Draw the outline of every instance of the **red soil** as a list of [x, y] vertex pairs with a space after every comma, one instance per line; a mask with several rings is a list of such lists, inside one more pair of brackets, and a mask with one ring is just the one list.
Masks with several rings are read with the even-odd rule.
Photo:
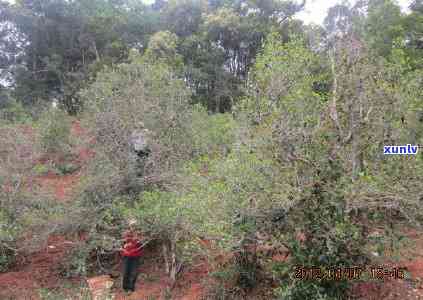
[[201, 296], [204, 295], [205, 289], [202, 281], [208, 276], [209, 270], [209, 265], [207, 261], [203, 259], [200, 259], [194, 263], [192, 267], [188, 268], [185, 272], [182, 273], [178, 283], [176, 286], [179, 290], [179, 292], [175, 293], [174, 299], [189, 300], [201, 299]]
[[[58, 267], [68, 251], [73, 247], [74, 243], [60, 236], [50, 236], [45, 246], [40, 250], [34, 253], [21, 253], [17, 265], [12, 272], [0, 274], [0, 299], [40, 299], [37, 290], [41, 288], [47, 288], [51, 289], [60, 287], [61, 283], [60, 276]], [[78, 278], [74, 281], [80, 281]]]
[[[45, 246], [33, 253], [19, 253], [17, 264], [11, 272], [0, 274], [0, 299], [40, 299], [37, 290], [41, 288], [56, 288], [60, 287], [62, 283], [59, 272], [58, 266], [63, 261], [66, 254], [74, 245], [74, 242], [66, 240], [64, 236], [50, 236]], [[30, 189], [33, 183], [39, 184], [43, 193], [50, 193], [59, 201], [64, 201], [71, 200], [79, 181], [83, 170], [77, 173], [62, 176], [51, 173], [33, 178], [28, 179]], [[77, 149], [78, 155], [75, 163], [86, 164], [93, 154], [89, 149], [83, 148]], [[72, 134], [77, 135], [84, 133], [80, 128], [79, 122], [75, 121], [72, 127]], [[34, 134], [33, 129], [24, 125], [21, 129], [29, 138], [34, 139]], [[22, 241], [23, 245], [31, 241], [31, 236], [27, 236], [26, 241]], [[34, 163], [48, 160], [48, 158], [38, 158]], [[83, 239], [83, 236], [78, 239]], [[79, 282], [81, 280], [75, 279]], [[7, 186], [2, 188], [8, 188]]]
[[407, 263], [406, 262], [405, 266], [413, 278], [422, 278], [423, 280], [423, 258], [419, 258], [415, 260]]
[[404, 268], [409, 275], [407, 276], [405, 280], [399, 279], [389, 279], [381, 281], [373, 281], [356, 284], [353, 288], [353, 294], [362, 297], [362, 299], [375, 300], [381, 299], [394, 300], [399, 299], [403, 300], [414, 299], [423, 299], [423, 236], [418, 232], [414, 230], [410, 230], [405, 235], [416, 244], [412, 247], [407, 247], [401, 251], [400, 250], [402, 259], [398, 262], [388, 261], [385, 264], [387, 269], [400, 268]]
[[75, 186], [79, 183], [80, 177], [80, 173], [72, 174], [62, 176], [51, 173], [40, 177], [36, 180], [41, 186], [42, 190], [46, 192], [52, 193], [57, 200], [61, 201], [65, 201], [71, 199], [72, 192], [76, 191], [75, 190]]
[[[44, 191], [51, 192], [57, 200], [63, 201], [71, 199], [72, 194], [77, 186], [80, 180], [81, 172], [77, 172], [79, 173], [70, 174], [62, 176], [51, 173], [37, 178], [38, 183], [39, 183]], [[76, 151], [78, 155], [74, 162], [82, 166], [86, 165], [89, 160], [94, 156], [94, 151], [88, 148], [84, 147], [79, 147]], [[76, 137], [82, 137], [87, 132], [81, 128], [80, 122], [74, 120], [71, 130], [71, 134]]]
[[416, 287], [405, 281], [401, 280], [393, 280], [367, 282], [360, 283], [354, 286], [353, 290], [353, 294], [361, 299], [367, 300], [377, 300], [382, 299], [395, 300], [402, 299], [400, 300], [417, 299], [423, 299], [423, 291], [421, 287]]
[[147, 299], [150, 297], [155, 297], [158, 299], [165, 299], [167, 291], [171, 294], [173, 300], [194, 300], [201, 299], [201, 297], [204, 293], [204, 287], [202, 283], [202, 280], [207, 277], [208, 271], [207, 261], [198, 261], [181, 273], [173, 289], [170, 288], [171, 284], [169, 277], [165, 274], [163, 266], [158, 264], [152, 257], [150, 254], [145, 260], [146, 263], [139, 269], [140, 273], [135, 292], [126, 297], [119, 287], [121, 282], [116, 281], [115, 294], [117, 300], [125, 300], [123, 299], [134, 300]]

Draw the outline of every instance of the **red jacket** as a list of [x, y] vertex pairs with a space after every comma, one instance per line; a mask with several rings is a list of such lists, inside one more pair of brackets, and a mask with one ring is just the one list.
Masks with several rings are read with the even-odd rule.
[[121, 252], [121, 255], [125, 257], [139, 257], [142, 255], [141, 242], [140, 240], [136, 238], [131, 236], [127, 236], [126, 238], [125, 236], [125, 243]]
[[141, 247], [141, 243], [139, 240], [133, 239], [129, 239], [125, 241], [125, 245], [123, 246], [122, 255], [122, 256], [131, 257], [140, 257], [142, 253]]

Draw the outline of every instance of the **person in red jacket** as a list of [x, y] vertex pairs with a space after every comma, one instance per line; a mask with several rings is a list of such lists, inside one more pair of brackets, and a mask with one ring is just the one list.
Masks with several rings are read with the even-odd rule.
[[137, 279], [138, 273], [139, 261], [142, 254], [142, 245], [140, 236], [136, 234], [136, 233], [133, 227], [135, 223], [132, 219], [129, 223], [130, 229], [124, 232], [124, 244], [121, 250], [121, 254], [123, 258], [123, 280], [122, 285], [123, 289], [127, 292], [135, 292], [135, 284]]

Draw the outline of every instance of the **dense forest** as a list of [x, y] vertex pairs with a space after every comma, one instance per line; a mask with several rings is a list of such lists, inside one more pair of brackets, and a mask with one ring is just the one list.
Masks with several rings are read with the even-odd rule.
[[[423, 0], [413, 0], [405, 13], [395, 0], [342, 1], [330, 8], [322, 25], [307, 25], [296, 17], [305, 8], [306, 0], [157, 0], [152, 3], [134, 0], [0, 0], [0, 299], [320, 299], [423, 299], [423, 148], [423, 82]], [[136, 291], [130, 295], [121, 294], [121, 258], [122, 236], [130, 219], [142, 237], [144, 252]], [[112, 282], [99, 298], [89, 282], [98, 277]], [[351, 277], [351, 268], [364, 272]]]

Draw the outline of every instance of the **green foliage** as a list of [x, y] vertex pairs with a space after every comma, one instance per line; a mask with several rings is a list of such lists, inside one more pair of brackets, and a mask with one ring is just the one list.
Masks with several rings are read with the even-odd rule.
[[183, 198], [179, 198], [175, 195], [165, 192], [145, 192], [140, 195], [140, 201], [134, 206], [134, 210], [137, 214], [137, 219], [139, 219], [141, 223], [141, 227], [148, 232], [153, 232], [153, 235], [163, 235], [175, 234], [178, 230], [184, 230], [184, 225], [185, 218], [182, 218], [182, 215], [187, 216], [191, 215], [193, 212], [186, 203]]
[[[80, 215], [75, 215], [75, 219], [71, 222], [79, 222], [78, 227], [73, 229], [72, 232], [88, 231], [87, 239], [81, 241], [68, 253], [69, 255], [61, 262], [59, 267], [63, 276], [70, 278], [76, 276], [89, 276], [103, 272], [111, 272], [114, 266], [117, 262], [117, 251], [122, 247], [120, 238], [123, 228], [119, 225], [120, 220], [116, 218], [117, 214], [113, 208], [108, 207], [107, 209], [99, 210], [90, 214], [83, 211], [83, 217]], [[120, 219], [124, 216], [119, 215]], [[95, 222], [95, 226], [91, 225]]]
[[[95, 146], [96, 158], [92, 163], [90, 185], [88, 189], [95, 193], [97, 181], [100, 185], [98, 193], [102, 194], [106, 185], [108, 192], [103, 194], [110, 200], [120, 191], [139, 193], [151, 180], [161, 182], [171, 175], [193, 151], [190, 123], [191, 115], [188, 105], [190, 92], [176, 76], [170, 67], [162, 62], [152, 63], [145, 57], [133, 52], [131, 55], [132, 63], [122, 64], [112, 69], [106, 69], [98, 74], [97, 80], [87, 89], [81, 92], [81, 96], [86, 104], [86, 112], [84, 116], [85, 127], [90, 129], [97, 142]], [[141, 121], [148, 130], [148, 138], [151, 154], [140, 166], [138, 160], [130, 145], [131, 137], [138, 129]], [[140, 167], [142, 172], [137, 172]]]
[[25, 176], [30, 170], [33, 158], [30, 150], [37, 152], [32, 148], [32, 143], [24, 133], [17, 126], [9, 125], [0, 127], [0, 224], [0, 258], [1, 262], [0, 267], [1, 271], [5, 271], [14, 263], [16, 252], [16, 243], [23, 229], [22, 214], [31, 207], [32, 202], [37, 196], [35, 192], [30, 194], [24, 192], [24, 180]]
[[39, 176], [46, 175], [50, 170], [49, 166], [48, 166], [44, 164], [36, 164], [33, 169], [34, 173]]
[[32, 170], [36, 176], [41, 176], [46, 175], [50, 172], [52, 172], [58, 175], [64, 175], [71, 174], [75, 172], [80, 169], [80, 166], [76, 164], [69, 162], [64, 162], [62, 163], [56, 164], [52, 163], [48, 164], [43, 164], [39, 163], [34, 166]]
[[251, 117], [254, 122], [260, 122], [265, 118], [269, 116], [280, 116], [287, 113], [293, 117], [289, 119], [289, 126], [291, 129], [304, 127], [311, 128], [316, 124], [321, 104], [321, 96], [314, 92], [313, 87], [314, 82], [318, 81], [320, 75], [313, 74], [313, 69], [319, 62], [317, 56], [304, 46], [304, 42], [299, 39], [294, 39], [286, 44], [281, 41], [280, 35], [276, 33], [272, 33], [268, 37], [264, 45], [262, 53], [257, 57], [257, 61], [251, 74], [254, 85], [249, 96], [240, 104], [243, 110], [252, 114]]
[[4, 209], [0, 209], [0, 272], [4, 272], [8, 270], [8, 269], [14, 262], [16, 253], [15, 252], [15, 243], [18, 233], [18, 225], [14, 222], [10, 215], [8, 211]]
[[[130, 49], [135, 48], [166, 60], [168, 64], [182, 67], [181, 60], [188, 66], [184, 70], [187, 82], [193, 89], [193, 101], [203, 103], [209, 111], [220, 112], [229, 111], [237, 96], [242, 94], [242, 82], [246, 79], [249, 68], [255, 57], [264, 37], [274, 26], [278, 27], [281, 16], [285, 19], [283, 30], [286, 35], [293, 31], [299, 32], [304, 27], [298, 21], [286, 19], [302, 9], [303, 5], [289, 1], [281, 2], [273, 1], [262, 3], [255, 1], [200, 1], [196, 0], [174, 1], [157, 1], [150, 5], [135, 1], [110, 1], [104, 0], [88, 1], [82, 0], [72, 1], [58, 0], [41, 6], [35, 1], [25, 1], [14, 4], [2, 3], [2, 18], [8, 27], [0, 35], [5, 47], [2, 57], [5, 66], [4, 77], [15, 84], [14, 94], [19, 101], [27, 105], [32, 105], [56, 99], [70, 113], [74, 114], [81, 111], [83, 104], [77, 92], [86, 87], [103, 67], [127, 61]], [[7, 31], [14, 32], [15, 39], [8, 39]]]
[[67, 114], [61, 110], [52, 108], [44, 113], [40, 118], [38, 125], [40, 137], [40, 143], [41, 147], [45, 153], [58, 154], [64, 155], [70, 153], [71, 139], [70, 133], [71, 127], [71, 122]]
[[22, 104], [13, 100], [8, 102], [6, 106], [0, 108], [0, 119], [4, 120], [10, 123], [28, 123], [32, 120], [26, 109], [22, 106]]
[[[296, 265], [308, 266], [345, 266], [366, 263], [365, 240], [362, 227], [351, 220], [349, 212], [349, 172], [342, 158], [334, 154], [333, 144], [337, 141], [329, 134], [321, 118], [326, 105], [323, 97], [314, 91], [313, 84], [321, 80], [326, 74], [321, 72], [323, 63], [320, 58], [305, 47], [303, 41], [295, 39], [287, 43], [282, 43], [278, 34], [273, 33], [267, 40], [253, 70], [253, 89], [239, 108], [242, 114], [246, 113], [254, 125], [250, 143], [257, 145], [257, 152], [274, 158], [274, 163], [285, 172], [280, 172], [285, 184], [285, 203], [276, 200], [273, 207], [284, 210], [276, 223], [266, 209], [262, 212], [269, 217], [262, 222], [257, 223], [259, 228], [287, 247], [293, 258], [286, 263], [273, 266], [273, 273], [280, 285], [275, 292], [280, 299], [338, 299], [344, 297], [348, 289], [348, 281], [341, 281], [336, 283], [324, 281], [301, 281], [295, 278], [290, 271]], [[303, 232], [305, 238], [304, 242], [298, 241], [297, 231]], [[280, 188], [276, 185], [273, 189], [280, 196]], [[273, 174], [271, 181], [279, 178]], [[349, 90], [347, 86], [343, 87], [343, 91]], [[258, 186], [255, 181], [251, 186]], [[266, 191], [273, 190], [267, 186]], [[269, 201], [269, 195], [264, 201]], [[341, 81], [346, 85], [348, 81]]]
[[91, 270], [90, 259], [90, 255], [94, 249], [88, 244], [82, 244], [69, 254], [69, 258], [67, 260], [63, 261], [60, 267], [62, 275], [66, 277], [81, 276], [87, 276]]
[[73, 173], [77, 171], [80, 167], [78, 165], [71, 163], [66, 163], [64, 164], [60, 164], [58, 167], [58, 169], [62, 175], [72, 174]]
[[[58, 0], [39, 5], [38, 1], [20, 1], [12, 5], [1, 3], [0, 18], [11, 23], [0, 34], [3, 50], [0, 59], [6, 68], [0, 75], [13, 85], [13, 89], [2, 89], [0, 114], [5, 121], [0, 131], [0, 264], [4, 270], [13, 263], [15, 242], [29, 228], [36, 229], [42, 242], [54, 227], [62, 233], [88, 231], [88, 239], [77, 246], [62, 266], [64, 275], [84, 275], [108, 269], [121, 242], [119, 238], [125, 220], [134, 216], [138, 221], [138, 229], [160, 245], [173, 281], [181, 266], [201, 251], [198, 240], [208, 240], [225, 253], [235, 254], [227, 267], [214, 273], [217, 283], [214, 297], [235, 299], [241, 291], [268, 277], [278, 286], [273, 293], [280, 299], [345, 299], [349, 285], [347, 281], [297, 280], [292, 270], [295, 265], [346, 266], [367, 263], [367, 252], [376, 248], [381, 254], [387, 246], [397, 247], [400, 237], [393, 221], [416, 225], [423, 220], [420, 208], [422, 199], [423, 155], [407, 158], [382, 156], [383, 144], [423, 144], [423, 124], [421, 55], [421, 5], [416, 0], [409, 15], [402, 15], [397, 5], [391, 0], [370, 1], [365, 15], [361, 1], [353, 7], [343, 4], [330, 8], [325, 28], [309, 27], [288, 18], [302, 7], [290, 1], [157, 1], [151, 7], [136, 1], [68, 1]], [[30, 121], [24, 104], [31, 105], [31, 113], [52, 98], [69, 112], [84, 110], [81, 116], [95, 154], [81, 183], [82, 191], [77, 200], [65, 206], [45, 200], [47, 195], [26, 192], [26, 174], [43, 175], [50, 171], [64, 175], [76, 171], [80, 167], [63, 158], [54, 165], [33, 164], [41, 155], [31, 148], [32, 138], [20, 132], [16, 124]], [[39, 145], [47, 156], [71, 157], [71, 120], [63, 110], [49, 109], [39, 118]], [[271, 242], [292, 254], [289, 260], [277, 263], [247, 247]], [[139, 158], [131, 148], [133, 137], [142, 129], [150, 151], [149, 157]], [[384, 239], [367, 239], [363, 219], [386, 227]], [[50, 291], [42, 291], [43, 298], [65, 297]], [[7, 31], [13, 32], [13, 39], [7, 39]], [[18, 100], [11, 102], [10, 93]]]
[[163, 10], [163, 19], [170, 31], [176, 34], [181, 37], [185, 37], [193, 35], [194, 33], [198, 31], [199, 27], [203, 20], [203, 15], [206, 11], [207, 7], [207, 2], [199, 0], [180, 0], [178, 1], [172, 0], [168, 2]]
[[416, 69], [422, 68], [423, 60], [423, 49], [421, 40], [417, 37], [422, 34], [423, 30], [423, 15], [422, 4], [420, 0], [416, 0], [412, 6], [410, 6], [411, 10], [411, 13], [402, 18], [403, 23], [407, 44], [406, 50], [411, 60], [412, 67]]
[[300, 280], [295, 283], [295, 287], [288, 286], [286, 287], [276, 288], [275, 292], [277, 299], [306, 299], [327, 300], [331, 300], [342, 299], [337, 296], [334, 297], [327, 295], [327, 293], [319, 284], [306, 282], [304, 280]]
[[231, 114], [220, 114], [210, 115], [202, 106], [196, 106], [192, 114], [192, 121], [191, 121], [194, 151], [198, 155], [209, 153], [226, 153], [231, 147], [235, 140], [235, 130], [237, 125]]
[[0, 250], [1, 251], [0, 256], [0, 263], [1, 267], [0, 270], [1, 272], [5, 272], [9, 270], [10, 266], [13, 265], [14, 262], [16, 257], [14, 251], [9, 249], [6, 247], [2, 246]]
[[[272, 200], [281, 196], [274, 193], [275, 180], [270, 178], [270, 174], [277, 176], [277, 171], [272, 166], [272, 161], [263, 159], [255, 154], [249, 154], [244, 148], [239, 152], [233, 152], [225, 158], [218, 157], [214, 159], [204, 157], [194, 163], [187, 169], [186, 174], [191, 174], [191, 182], [188, 181], [187, 190], [187, 197], [193, 202], [190, 206], [194, 207], [198, 215], [194, 220], [197, 224], [197, 234], [216, 238], [222, 247], [229, 249], [236, 245], [246, 232], [249, 232], [249, 228], [241, 226], [237, 223], [237, 219], [256, 214], [259, 210], [271, 207]], [[215, 212], [204, 220], [201, 216], [206, 215], [211, 211]], [[250, 204], [258, 208], [253, 209]]]
[[404, 30], [402, 23], [401, 9], [393, 0], [386, 0], [382, 1], [371, 1], [368, 10], [368, 15], [365, 26], [366, 30], [365, 36], [371, 49], [381, 56], [387, 57], [390, 53], [394, 45], [396, 39], [404, 35]]
[[[88, 1], [81, 0], [72, 2], [64, 1], [47, 2], [41, 6], [35, 1], [25, 1], [3, 7], [2, 20], [9, 22], [17, 38], [6, 43], [16, 55], [9, 55], [19, 60], [8, 59], [6, 66], [11, 69], [20, 66], [14, 77], [16, 88], [13, 92], [18, 100], [27, 105], [32, 105], [41, 101], [50, 102], [55, 98], [69, 113], [75, 113], [81, 110], [81, 104], [77, 96], [77, 92], [86, 85], [87, 81], [103, 66], [119, 62], [125, 59], [131, 46], [140, 42], [145, 42], [146, 36], [150, 34], [154, 23], [150, 10], [144, 5], [137, 3], [120, 2], [100, 0], [96, 1]], [[144, 25], [149, 19], [149, 25]]]
[[[0, 211], [0, 219], [1, 223], [0, 232], [0, 254], [3, 262], [2, 267], [4, 272], [11, 266], [15, 259], [17, 254], [26, 254], [41, 249], [46, 241], [50, 233], [63, 224], [66, 219], [65, 213], [62, 205], [53, 200], [46, 194], [42, 194], [39, 189], [34, 188], [31, 192], [26, 191], [18, 186], [8, 193], [2, 194], [0, 198], [2, 207]], [[38, 232], [32, 237], [27, 237], [27, 246], [18, 250], [17, 241], [21, 240], [23, 235], [28, 233], [31, 229]]]
[[180, 69], [183, 65], [182, 58], [177, 52], [178, 40], [178, 36], [168, 31], [159, 31], [153, 35], [150, 39], [145, 55], [147, 59], [154, 63], [158, 60], [163, 61], [166, 65], [172, 66], [176, 69]]
[[[304, 233], [306, 240], [301, 244], [293, 234], [288, 240], [293, 257], [289, 262], [290, 267], [303, 266], [310, 268], [314, 266], [323, 266], [328, 267], [332, 266], [343, 267], [362, 265], [367, 263], [363, 246], [366, 242], [362, 228], [352, 223], [344, 207], [346, 203], [342, 198], [342, 190], [336, 191], [323, 191], [315, 190], [312, 195], [295, 206], [288, 214], [295, 220], [295, 228], [300, 230]], [[275, 291], [281, 299], [342, 299], [347, 292], [349, 284], [347, 279], [334, 281], [330, 279], [324, 280], [302, 280], [293, 276], [294, 272], [290, 271], [288, 280], [281, 280], [281, 287]], [[285, 270], [278, 275], [283, 279], [286, 274]], [[293, 228], [287, 232], [295, 232]]]

